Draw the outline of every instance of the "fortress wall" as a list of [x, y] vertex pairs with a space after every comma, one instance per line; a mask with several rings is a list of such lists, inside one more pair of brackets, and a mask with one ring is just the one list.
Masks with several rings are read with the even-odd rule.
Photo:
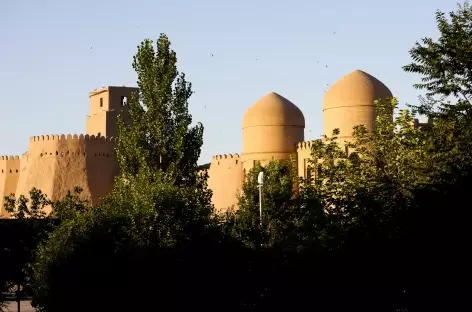
[[212, 157], [210, 168], [208, 172], [209, 176], [208, 181], [208, 186], [213, 192], [212, 202], [217, 210], [224, 210], [233, 206], [237, 208], [237, 195], [242, 186], [243, 176], [241, 160], [239, 154], [225, 154], [223, 155], [217, 155]]
[[242, 162], [243, 172], [248, 173], [251, 169], [255, 167], [256, 163], [260, 163], [260, 165], [265, 166], [270, 162], [279, 160], [279, 161], [291, 159], [291, 157], [296, 157], [296, 152], [273, 152], [271, 153], [260, 153], [242, 154]]
[[82, 198], [91, 197], [93, 205], [98, 204], [100, 198], [107, 194], [111, 189], [115, 175], [119, 172], [114, 150], [117, 141], [113, 138], [89, 136], [82, 135], [46, 135], [30, 137], [29, 150], [23, 161], [20, 177], [16, 193], [26, 195], [34, 187], [38, 188], [53, 200], [60, 200], [66, 195], [68, 190], [72, 191], [75, 186], [79, 186], [83, 189]]
[[18, 181], [20, 174], [20, 160], [19, 156], [0, 156], [0, 211], [0, 217], [8, 217], [9, 213], [4, 210], [4, 197], [9, 195], [15, 193]]
[[303, 142], [299, 142], [297, 145], [297, 159], [298, 173], [300, 177], [302, 177], [306, 178], [307, 176], [307, 170], [309, 163], [310, 158], [311, 160], [311, 151], [312, 141], [305, 141]]

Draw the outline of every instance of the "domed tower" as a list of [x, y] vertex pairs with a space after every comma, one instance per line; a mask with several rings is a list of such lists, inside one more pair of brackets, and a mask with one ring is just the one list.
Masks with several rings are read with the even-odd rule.
[[282, 96], [276, 93], [269, 93], [248, 109], [243, 118], [243, 143], [242, 164], [245, 172], [254, 166], [257, 161], [260, 161], [263, 165], [271, 160], [282, 159], [287, 159], [296, 152], [296, 144], [304, 140], [304, 136], [305, 120], [302, 112], [297, 106]]
[[325, 94], [323, 102], [324, 124], [324, 133], [330, 137], [334, 129], [338, 128], [340, 131], [339, 137], [342, 142], [351, 140], [353, 128], [358, 125], [364, 124], [368, 130], [372, 130], [375, 123], [376, 116], [374, 108], [374, 101], [382, 99], [387, 99], [392, 97], [391, 91], [380, 81], [371, 75], [360, 70], [356, 70], [337, 81]]

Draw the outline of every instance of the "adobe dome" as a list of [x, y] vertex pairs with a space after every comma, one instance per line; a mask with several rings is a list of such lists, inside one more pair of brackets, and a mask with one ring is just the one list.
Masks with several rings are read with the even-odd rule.
[[294, 104], [279, 94], [273, 92], [266, 95], [246, 111], [243, 120], [243, 128], [258, 126], [294, 126], [305, 127], [305, 121], [304, 116], [300, 109]]
[[376, 78], [371, 75], [360, 70], [356, 70], [338, 80], [326, 93], [323, 102], [324, 128], [324, 134], [331, 136], [334, 129], [339, 129], [339, 133], [338, 138], [343, 141], [347, 141], [351, 140], [354, 127], [360, 125], [364, 125], [369, 131], [375, 127], [376, 113], [374, 105], [375, 100], [391, 98], [393, 93], [381, 82]]
[[338, 80], [325, 94], [323, 102], [323, 110], [337, 107], [354, 106], [373, 105], [374, 101], [380, 99], [392, 98], [392, 93], [381, 81], [369, 74], [360, 70], [356, 70]]
[[296, 144], [304, 140], [304, 136], [305, 120], [302, 112], [297, 106], [277, 93], [269, 93], [248, 109], [243, 119], [243, 151], [241, 159], [244, 170], [248, 170], [253, 167], [256, 162], [259, 162], [263, 165], [272, 160], [289, 159], [296, 151]]

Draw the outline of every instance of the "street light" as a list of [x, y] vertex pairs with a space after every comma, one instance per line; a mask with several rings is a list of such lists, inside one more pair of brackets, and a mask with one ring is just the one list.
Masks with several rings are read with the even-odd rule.
[[259, 195], [259, 204], [260, 220], [260, 224], [262, 228], [262, 189], [264, 181], [264, 174], [261, 170], [258, 175], [258, 179]]

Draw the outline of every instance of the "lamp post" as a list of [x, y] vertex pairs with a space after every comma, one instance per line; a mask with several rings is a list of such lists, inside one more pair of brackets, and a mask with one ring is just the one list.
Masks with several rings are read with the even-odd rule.
[[262, 228], [262, 189], [264, 181], [264, 173], [261, 171], [258, 176], [259, 197], [259, 203], [260, 221], [260, 225]]

